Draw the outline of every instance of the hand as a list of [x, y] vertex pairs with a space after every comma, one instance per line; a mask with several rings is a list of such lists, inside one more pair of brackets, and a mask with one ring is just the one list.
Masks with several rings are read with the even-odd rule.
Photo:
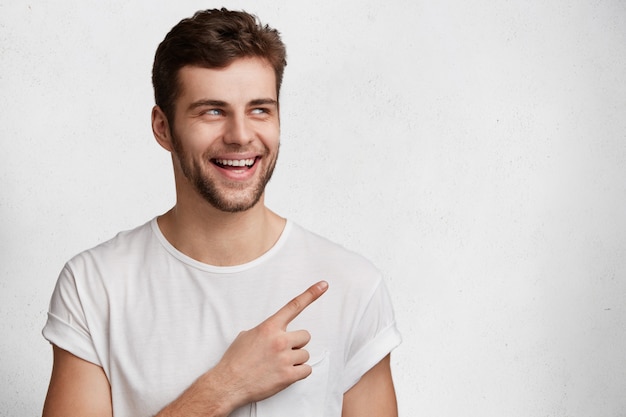
[[254, 328], [241, 332], [227, 350], [218, 364], [213, 370], [214, 376], [218, 374], [225, 390], [229, 392], [235, 408], [244, 404], [265, 399], [277, 393], [297, 381], [308, 377], [312, 371], [311, 367], [305, 363], [309, 358], [309, 353], [302, 348], [310, 341], [311, 335], [305, 330], [286, 332], [288, 324], [293, 320], [308, 306], [320, 297], [327, 290], [328, 285], [324, 280], [312, 286], [292, 300], [274, 314]]

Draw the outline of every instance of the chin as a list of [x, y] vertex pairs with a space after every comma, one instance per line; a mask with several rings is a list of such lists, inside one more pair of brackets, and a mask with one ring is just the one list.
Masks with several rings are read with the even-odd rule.
[[260, 203], [262, 193], [258, 193], [258, 195], [247, 196], [246, 198], [235, 199], [222, 196], [218, 196], [211, 194], [201, 193], [204, 199], [212, 206], [218, 210], [229, 213], [240, 213], [251, 209]]

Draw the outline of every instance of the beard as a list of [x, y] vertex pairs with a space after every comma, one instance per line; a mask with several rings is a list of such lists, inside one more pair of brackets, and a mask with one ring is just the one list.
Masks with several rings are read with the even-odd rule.
[[[175, 154], [179, 162], [183, 174], [202, 198], [215, 208], [223, 212], [236, 213], [245, 211], [255, 206], [261, 198], [272, 176], [278, 156], [278, 146], [276, 149], [276, 153], [272, 155], [271, 151], [266, 147], [260, 152], [263, 171], [255, 178], [253, 183], [244, 183], [213, 178], [210, 174], [208, 165], [212, 164], [213, 157], [218, 153], [214, 150], [207, 150], [202, 156], [200, 160], [195, 159], [186, 151], [181, 142], [172, 131], [172, 142]], [[242, 148], [239, 144], [220, 149], [219, 152], [245, 152], [250, 150]], [[255, 163], [259, 163], [259, 158]]]

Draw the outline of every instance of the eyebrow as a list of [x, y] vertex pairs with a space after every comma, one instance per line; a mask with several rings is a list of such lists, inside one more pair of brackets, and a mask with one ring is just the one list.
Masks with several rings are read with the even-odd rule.
[[216, 100], [207, 99], [205, 100], [199, 100], [194, 102], [189, 105], [189, 110], [191, 110], [195, 109], [199, 107], [207, 106], [216, 107], [226, 107], [227, 105], [226, 101]]
[[272, 105], [277, 106], [278, 104], [277, 100], [267, 98], [263, 99], [257, 99], [253, 100], [248, 104], [251, 106], [268, 105]]
[[[227, 107], [230, 105], [226, 102], [221, 100], [205, 99], [203, 100], [199, 100], [194, 102], [189, 105], [189, 110], [193, 110], [199, 107], [209, 106], [210, 107]], [[248, 106], [273, 105], [276, 106], [278, 105], [278, 101], [270, 98], [261, 98], [252, 100], [248, 104]]]

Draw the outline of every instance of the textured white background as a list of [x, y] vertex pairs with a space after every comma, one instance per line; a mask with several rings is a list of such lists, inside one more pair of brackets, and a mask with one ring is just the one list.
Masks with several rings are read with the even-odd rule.
[[[574, 416], [626, 416], [626, 27], [626, 4], [620, 0], [440, 1], [271, 1], [228, 1], [229, 8], [246, 8], [282, 31], [290, 56], [282, 95], [283, 139], [281, 159], [267, 199], [274, 210], [371, 258], [386, 275], [405, 342], [392, 356], [401, 416]], [[222, 5], [207, 1], [63, 1], [0, 1], [0, 367], [0, 416], [34, 416], [40, 413], [51, 366], [51, 350], [40, 334], [53, 285], [64, 262], [74, 254], [169, 209], [174, 201], [169, 157], [153, 140], [148, 122], [152, 100], [150, 72], [155, 46], [175, 23], [195, 10]]]

